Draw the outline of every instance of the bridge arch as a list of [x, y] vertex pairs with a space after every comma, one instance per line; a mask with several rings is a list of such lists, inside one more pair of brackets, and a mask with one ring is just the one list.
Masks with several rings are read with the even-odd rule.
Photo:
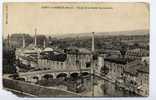
[[71, 77], [74, 81], [75, 80], [79, 78], [79, 73], [75, 72], [70, 74], [70, 79]]
[[39, 80], [39, 77], [38, 76], [34, 76], [31, 78], [38, 80]]
[[44, 80], [52, 80], [53, 79], [53, 75], [51, 74], [43, 74], [45, 75], [41, 76], [41, 79]]
[[63, 77], [65, 78], [69, 75], [66, 73], [60, 73], [56, 76], [56, 78], [60, 78]]
[[82, 72], [80, 75], [83, 77], [87, 77], [91, 74], [88, 72]]

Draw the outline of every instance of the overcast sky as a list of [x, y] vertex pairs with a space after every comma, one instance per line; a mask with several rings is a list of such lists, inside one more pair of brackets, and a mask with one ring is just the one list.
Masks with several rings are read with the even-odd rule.
[[[117, 31], [138, 30], [142, 30], [149, 29], [149, 12], [148, 5], [143, 3], [108, 3], [98, 4], [100, 3], [94, 4], [77, 4], [75, 5], [71, 3], [69, 4], [59, 4], [37, 3], [18, 3], [10, 4], [12, 3], [5, 5], [4, 6], [3, 18], [4, 22], [4, 31], [3, 31], [5, 35], [9, 33], [9, 34], [16, 33], [29, 33], [33, 35], [34, 35], [34, 31], [36, 27], [37, 29], [37, 34], [44, 34], [48, 35], [57, 34], [66, 34], [70, 33], [77, 34], [75, 33], [96, 32], [106, 32]], [[59, 6], [59, 7], [63, 5], [66, 7], [96, 7], [109, 8], [113, 8], [111, 9], [78, 9], [74, 8], [68, 9], [54, 9], [53, 7]], [[43, 7], [48, 7], [46, 8], [41, 8]]]

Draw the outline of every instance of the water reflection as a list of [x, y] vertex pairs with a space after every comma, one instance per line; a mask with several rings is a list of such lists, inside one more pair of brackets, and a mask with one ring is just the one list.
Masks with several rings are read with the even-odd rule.
[[93, 81], [97, 83], [94, 85], [94, 96], [122, 96], [126, 97], [127, 96], [138, 96], [138, 95], [134, 93], [120, 88], [114, 83], [109, 82], [109, 81], [98, 78], [95, 78], [95, 81]]
[[[92, 86], [91, 79], [90, 77], [83, 77], [83, 83], [81, 79], [81, 78], [76, 79], [72, 80], [69, 78], [70, 79], [61, 80], [63, 79], [58, 80], [58, 79], [47, 81], [43, 80], [45, 81], [42, 81], [48, 83], [43, 86], [54, 87], [61, 89], [62, 89], [73, 92], [81, 94], [83, 96], [98, 96], [102, 97], [104, 96], [108, 97], [113, 96], [118, 97], [116, 96], [120, 97], [125, 96], [123, 97], [132, 96], [140, 96], [134, 93], [123, 89], [118, 87], [116, 84], [98, 77], [94, 76], [94, 86]], [[39, 85], [44, 85], [42, 84], [41, 84]], [[94, 89], [91, 88], [94, 87]]]

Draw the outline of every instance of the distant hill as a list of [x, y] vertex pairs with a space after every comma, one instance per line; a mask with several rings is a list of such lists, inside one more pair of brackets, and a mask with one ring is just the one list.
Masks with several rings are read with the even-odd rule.
[[[149, 30], [136, 30], [132, 31], [124, 31], [110, 32], [98, 32], [96, 33], [95, 31], [95, 36], [112, 36], [125, 35], [125, 36], [128, 35], [145, 35], [149, 34]], [[60, 34], [52, 35], [52, 37], [61, 38], [70, 38], [74, 37], [72, 38], [77, 37], [86, 37], [91, 36], [91, 32], [89, 33], [74, 33], [64, 34]]]

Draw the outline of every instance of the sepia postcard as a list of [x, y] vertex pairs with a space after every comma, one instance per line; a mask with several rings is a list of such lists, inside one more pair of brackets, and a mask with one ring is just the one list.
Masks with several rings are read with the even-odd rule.
[[149, 4], [141, 2], [122, 3], [104, 2], [99, 3], [91, 2], [81, 2], [77, 3], [71, 2], [43, 2], [21, 2], [23, 3], [15, 2], [8, 3], [3, 3], [3, 74], [2, 78], [3, 82], [3, 89], [12, 93], [20, 97], [145, 97], [149, 96], [149, 21]]

